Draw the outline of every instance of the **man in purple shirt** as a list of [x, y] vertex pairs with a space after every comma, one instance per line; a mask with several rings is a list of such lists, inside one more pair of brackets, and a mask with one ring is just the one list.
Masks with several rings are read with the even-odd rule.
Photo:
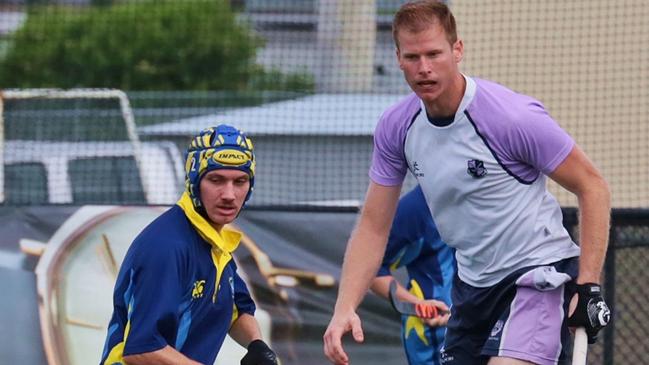
[[[336, 364], [349, 364], [349, 359], [341, 345], [341, 336], [350, 330], [356, 342], [364, 340], [360, 320], [355, 312], [379, 266], [405, 174], [408, 170], [416, 177], [443, 240], [456, 250], [458, 269], [452, 288], [452, 307], [442, 354], [442, 364], [557, 364], [567, 360], [568, 326], [585, 328], [592, 344], [598, 331], [608, 323], [610, 313], [601, 296], [599, 282], [606, 251], [609, 224], [610, 196], [608, 185], [594, 165], [566, 132], [550, 117], [542, 104], [529, 96], [519, 94], [495, 83], [463, 75], [457, 67], [463, 56], [463, 41], [457, 37], [454, 17], [444, 4], [430, 0], [422, 0], [404, 4], [394, 17], [393, 30], [398, 62], [413, 93], [385, 111], [376, 128], [369, 186], [362, 213], [348, 244], [335, 311], [324, 337], [325, 355]], [[577, 196], [580, 210], [580, 246], [575, 245], [563, 227], [560, 206], [546, 188], [547, 176]]]

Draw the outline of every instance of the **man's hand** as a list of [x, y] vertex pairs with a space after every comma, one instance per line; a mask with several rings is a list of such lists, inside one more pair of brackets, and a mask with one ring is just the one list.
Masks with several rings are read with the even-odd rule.
[[426, 300], [422, 300], [421, 302], [428, 305], [432, 305], [436, 307], [438, 315], [432, 318], [422, 318], [425, 324], [431, 327], [435, 327], [446, 326], [450, 317], [450, 312], [448, 306], [444, 302], [431, 299]]
[[337, 365], [345, 365], [349, 364], [349, 359], [343, 349], [341, 340], [343, 335], [347, 332], [351, 331], [353, 337], [356, 342], [362, 342], [364, 338], [360, 319], [354, 311], [351, 311], [346, 314], [341, 314], [335, 313], [323, 337], [324, 341], [324, 350], [325, 354], [330, 361]]
[[583, 284], [576, 284], [576, 293], [572, 300], [573, 303], [577, 297], [577, 303], [575, 308], [568, 320], [569, 327], [584, 327], [588, 336], [588, 343], [593, 345], [596, 341], [598, 332], [610, 322], [610, 311], [601, 294], [601, 289], [600, 285], [592, 283], [587, 283]]
[[277, 357], [275, 353], [270, 349], [266, 343], [259, 339], [251, 342], [248, 346], [248, 350], [247, 354], [243, 357], [240, 363], [242, 365], [278, 365]]

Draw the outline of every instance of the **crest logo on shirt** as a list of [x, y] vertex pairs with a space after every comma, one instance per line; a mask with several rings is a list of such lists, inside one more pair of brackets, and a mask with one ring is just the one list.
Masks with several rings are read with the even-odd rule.
[[414, 161], [413, 164], [412, 172], [415, 177], [424, 177], [424, 173], [422, 172], [421, 171], [419, 165], [417, 161]]
[[467, 161], [467, 173], [471, 176], [475, 178], [481, 178], [485, 176], [488, 172], [484, 165], [484, 162], [480, 160], [474, 159]]
[[491, 337], [494, 337], [498, 335], [501, 331], [503, 327], [504, 323], [502, 320], [498, 320], [494, 325], [490, 334]]
[[204, 280], [198, 280], [194, 282], [192, 292], [192, 299], [197, 299], [203, 297], [204, 293], [204, 285], [206, 281]]
[[440, 358], [441, 364], [445, 364], [448, 362], [455, 361], [454, 356], [453, 356], [447, 353], [444, 347], [443, 346], [440, 350]]

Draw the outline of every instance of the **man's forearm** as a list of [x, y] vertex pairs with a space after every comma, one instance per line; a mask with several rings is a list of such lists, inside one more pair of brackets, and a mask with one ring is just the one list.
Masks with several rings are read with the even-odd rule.
[[247, 313], [242, 313], [235, 321], [232, 325], [229, 331], [229, 336], [233, 339], [243, 347], [247, 348], [250, 343], [251, 342], [257, 339], [261, 339], [261, 332], [258, 324], [255, 318], [251, 315]]
[[380, 276], [375, 278], [372, 282], [370, 288], [375, 294], [385, 299], [389, 299], [389, 284], [393, 278], [390, 274], [386, 276]]
[[344, 312], [353, 311], [357, 308], [368, 289], [378, 270], [384, 254], [390, 229], [394, 215], [400, 191], [401, 186], [383, 186], [370, 182], [366, 199], [357, 224], [348, 243], [343, 264], [339, 290], [335, 310]]
[[577, 279], [577, 283], [584, 283], [588, 282], [599, 283], [602, 269], [606, 254], [608, 243], [608, 239], [610, 220], [610, 194], [608, 186], [603, 179], [598, 179], [597, 181], [593, 181], [590, 189], [578, 195], [580, 216], [579, 228], [580, 236], [580, 247], [582, 251], [580, 257], [580, 266], [579, 275]]
[[[389, 286], [391, 281], [395, 280], [393, 276], [389, 275], [377, 277], [373, 280], [371, 286], [371, 290], [376, 294], [386, 299], [389, 299]], [[401, 300], [415, 303], [421, 300], [411, 293], [398, 282], [397, 283], [397, 298]]]
[[342, 269], [338, 299], [336, 303], [336, 309], [356, 309], [369, 288], [371, 282], [375, 276], [380, 264], [383, 253], [381, 247], [385, 248], [385, 241], [382, 245], [375, 240], [364, 238], [367, 235], [361, 232], [355, 232], [350, 240], [349, 244], [346, 251]]
[[203, 365], [200, 363], [190, 359], [170, 346], [167, 346], [159, 350], [145, 353], [124, 356], [123, 361], [128, 365]]

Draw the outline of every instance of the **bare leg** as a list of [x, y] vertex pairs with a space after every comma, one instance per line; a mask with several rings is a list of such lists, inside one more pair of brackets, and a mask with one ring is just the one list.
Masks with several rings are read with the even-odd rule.
[[488, 363], [488, 365], [534, 365], [534, 363], [518, 359], [511, 358], [507, 357], [491, 357]]

